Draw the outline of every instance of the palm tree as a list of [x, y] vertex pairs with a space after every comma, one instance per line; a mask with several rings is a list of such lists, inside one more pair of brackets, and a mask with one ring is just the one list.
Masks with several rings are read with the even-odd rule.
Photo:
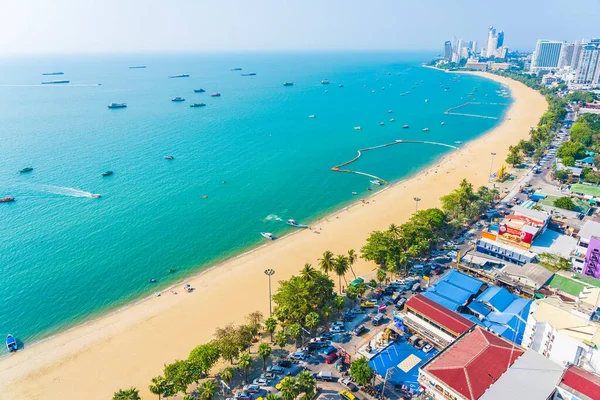
[[321, 310], [321, 314], [323, 318], [326, 322], [329, 321], [329, 320], [333, 314], [333, 310], [331, 306], [329, 305], [325, 305]]
[[336, 309], [338, 317], [341, 311], [345, 307], [345, 303], [344, 298], [340, 296], [336, 296], [334, 299], [333, 304], [335, 309]]
[[307, 263], [306, 263], [303, 268], [300, 272], [300, 276], [307, 280], [312, 280], [316, 277], [316, 273], [317, 271], [313, 268], [311, 264]]
[[261, 343], [258, 348], [258, 352], [259, 356], [261, 356], [263, 360], [263, 370], [266, 370], [266, 363], [267, 359], [270, 355], [272, 350], [268, 343]]
[[312, 374], [309, 370], [304, 370], [297, 375], [297, 386], [299, 391], [305, 393], [305, 397], [309, 399], [314, 395], [315, 388], [316, 384], [316, 380]]
[[332, 271], [334, 270], [334, 263], [335, 265], [334, 255], [331, 251], [327, 250], [323, 254], [322, 258], [318, 260], [319, 262], [319, 266], [322, 271], [327, 274]]
[[354, 249], [350, 249], [347, 254], [348, 264], [349, 268], [353, 275], [356, 280], [356, 275], [353, 269], [353, 266], [356, 262], [358, 258], [358, 256], [355, 251]]
[[265, 326], [265, 329], [270, 335], [271, 342], [273, 342], [273, 334], [275, 331], [277, 326], [277, 322], [274, 318], [270, 317], [264, 322]]
[[289, 376], [284, 378], [281, 382], [281, 389], [280, 389], [282, 400], [293, 400], [297, 397], [298, 393], [298, 389], [296, 384], [296, 380], [293, 377]]
[[339, 285], [340, 295], [342, 292], [342, 288], [341, 281], [342, 277], [344, 277], [344, 281], [347, 283], [345, 276], [348, 270], [348, 260], [346, 256], [344, 255], [338, 255], [335, 259], [333, 267], [335, 272], [338, 276], [339, 280]]
[[305, 325], [308, 329], [312, 331], [314, 329], [318, 327], [320, 318], [317, 312], [311, 312], [305, 316]]
[[151, 379], [151, 383], [149, 386], [149, 391], [153, 394], [158, 395], [159, 400], [161, 399], [161, 396], [167, 392], [168, 383], [165, 378], [161, 376], [158, 376]]
[[206, 380], [201, 386], [200, 399], [203, 400], [210, 400], [215, 396], [216, 392], [216, 385], [214, 380]]
[[280, 400], [280, 397], [273, 393], [269, 393], [265, 398], [265, 400]]
[[298, 340], [302, 335], [302, 328], [300, 324], [296, 323], [290, 325], [288, 329], [289, 334], [294, 340], [296, 348], [298, 347]]
[[250, 367], [252, 363], [252, 359], [250, 355], [248, 353], [244, 353], [244, 354], [240, 356], [238, 363], [239, 367], [244, 370], [245, 382], [247, 382], [248, 378], [248, 370]]
[[288, 341], [288, 337], [284, 330], [280, 330], [275, 333], [275, 342], [281, 349], [281, 354], [283, 357], [283, 350], [286, 345]]
[[397, 238], [400, 237], [401, 233], [401, 228], [397, 225], [392, 223], [388, 228], [388, 232], [389, 232], [394, 235], [393, 236]]
[[139, 392], [135, 387], [131, 387], [131, 388], [123, 390], [123, 389], [119, 390], [119, 391], [114, 393], [112, 399], [115, 400], [140, 400]]
[[382, 269], [378, 269], [377, 273], [376, 274], [377, 281], [379, 282], [379, 287], [386, 279], [387, 275], [386, 271]]
[[221, 375], [221, 379], [226, 383], [229, 384], [233, 378], [234, 373], [234, 369], [231, 367], [227, 367], [222, 371]]

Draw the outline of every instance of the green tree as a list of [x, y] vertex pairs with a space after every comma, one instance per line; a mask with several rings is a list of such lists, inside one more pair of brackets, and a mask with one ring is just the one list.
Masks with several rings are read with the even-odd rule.
[[215, 343], [218, 349], [221, 356], [232, 364], [234, 359], [239, 356], [241, 347], [239, 341], [239, 335], [237, 330], [231, 323], [223, 328], [217, 328], [215, 332]]
[[380, 269], [377, 270], [376, 277], [380, 287], [381, 287], [382, 283], [386, 280], [387, 276], [387, 275], [386, 271], [380, 268]]
[[200, 399], [203, 400], [210, 400], [215, 396], [217, 388], [216, 384], [214, 380], [208, 380], [203, 382], [200, 388]]
[[323, 254], [322, 258], [318, 259], [320, 270], [326, 274], [328, 274], [334, 270], [335, 263], [334, 254], [330, 251], [326, 250]]
[[212, 342], [206, 344], [198, 346], [191, 351], [188, 357], [188, 361], [197, 368], [199, 372], [199, 376], [194, 377], [194, 381], [196, 382], [205, 375], [209, 374], [211, 368], [216, 364], [219, 359], [220, 355], [219, 350], [216, 344]]
[[284, 330], [280, 330], [275, 333], [275, 344], [281, 348], [281, 351], [287, 345], [288, 341], [288, 337]]
[[251, 366], [252, 362], [252, 359], [250, 355], [251, 354], [245, 353], [240, 356], [240, 357], [238, 361], [238, 365], [244, 372], [244, 382], [248, 382], [248, 371]]
[[554, 200], [553, 203], [554, 206], [560, 208], [573, 211], [576, 207], [575, 203], [573, 201], [570, 197], [561, 197]]
[[316, 381], [314, 377], [309, 370], [304, 370], [297, 375], [297, 387], [300, 392], [305, 394], [305, 399], [309, 399], [313, 397], [315, 393]]
[[305, 279], [310, 280], [317, 278], [319, 276], [315, 273], [318, 272], [313, 268], [311, 264], [307, 263], [306, 263], [300, 273], [300, 276]]
[[254, 334], [254, 330], [251, 326], [247, 325], [240, 325], [235, 329], [234, 338], [233, 336], [234, 342], [238, 347], [240, 351], [250, 348], [255, 335]]
[[539, 260], [541, 264], [549, 268], [554, 271], [562, 270], [569, 271], [573, 269], [573, 263], [568, 259], [555, 254], [544, 252], [539, 255]]
[[350, 374], [355, 381], [360, 385], [365, 385], [371, 382], [374, 372], [368, 364], [368, 359], [361, 357], [354, 360], [351, 365], [350, 370]]
[[167, 397], [175, 394], [171, 383], [167, 381], [163, 376], [158, 376], [151, 379], [151, 383], [149, 386], [149, 391], [153, 394], [158, 395], [159, 400], [161, 399], [161, 395]]
[[518, 146], [521, 151], [525, 154], [530, 154], [534, 152], [535, 151], [535, 147], [530, 141], [524, 140], [523, 139], [519, 141]]
[[312, 331], [318, 327], [320, 320], [319, 314], [315, 312], [310, 312], [305, 318], [305, 325], [308, 330]]
[[574, 157], [569, 155], [570, 156], [564, 156], [561, 160], [563, 165], [567, 166], [571, 166], [571, 167], [575, 165], [575, 161]]
[[521, 154], [521, 152], [519, 148], [515, 146], [509, 146], [509, 153], [505, 161], [514, 167], [523, 163], [523, 158]]
[[279, 400], [280, 398], [279, 396], [274, 393], [268, 393], [266, 397], [265, 396], [265, 400]]
[[190, 363], [186, 360], [176, 360], [175, 362], [167, 365], [164, 369], [164, 375], [166, 380], [172, 384], [172, 387], [175, 393], [181, 393], [185, 394], [189, 385], [195, 381], [195, 377], [190, 370]]
[[350, 249], [347, 254], [348, 266], [354, 278], [355, 279], [356, 279], [356, 275], [353, 269], [353, 267], [356, 262], [358, 258], [358, 256], [355, 251], [354, 249]]
[[274, 318], [270, 317], [266, 320], [265, 321], [265, 330], [269, 333], [271, 341], [272, 343], [273, 341], [273, 334], [275, 331], [277, 326], [277, 322]]
[[266, 366], [267, 360], [271, 354], [272, 350], [268, 343], [261, 343], [258, 348], [258, 352], [259, 356], [263, 359], [263, 370], [266, 370]]
[[336, 296], [334, 299], [333, 304], [333, 306], [337, 313], [338, 318], [341, 312], [345, 307], [345, 302], [344, 298], [340, 296]]
[[251, 313], [246, 317], [247, 325], [254, 336], [256, 336], [260, 331], [264, 318], [262, 312], [258, 311], [255, 311]]
[[302, 335], [302, 326], [298, 323], [294, 323], [289, 326], [288, 330], [289, 336], [295, 341], [296, 349], [298, 346], [298, 340]]
[[563, 143], [558, 149], [556, 154], [559, 158], [563, 159], [566, 157], [573, 157], [575, 160], [585, 158], [585, 149], [582, 143], [572, 141], [568, 141]]
[[225, 383], [229, 384], [233, 378], [234, 374], [234, 369], [231, 367], [225, 367], [221, 373], [221, 378]]
[[139, 392], [135, 387], [131, 387], [131, 388], [125, 390], [121, 389], [113, 394], [113, 400], [140, 400]]
[[568, 171], [564, 170], [556, 170], [554, 174], [556, 179], [562, 182], [564, 182], [569, 178], [569, 174]]
[[367, 289], [367, 285], [363, 282], [360, 282], [355, 286], [358, 296], [361, 297], [366, 293]]
[[282, 400], [294, 400], [298, 396], [299, 392], [296, 382], [295, 378], [291, 377], [292, 376], [287, 376], [282, 379], [280, 383], [281, 383], [281, 389], [280, 389]]
[[342, 287], [341, 280], [343, 276], [347, 286], [347, 282], [345, 276], [349, 268], [348, 260], [346, 256], [344, 255], [339, 255], [335, 258], [334, 263], [334, 270], [337, 275], [338, 275], [339, 281], [339, 287], [340, 295], [342, 292]]
[[358, 297], [358, 292], [355, 286], [349, 286], [346, 291], [346, 296], [350, 301], [352, 309], [354, 307], [354, 303]]

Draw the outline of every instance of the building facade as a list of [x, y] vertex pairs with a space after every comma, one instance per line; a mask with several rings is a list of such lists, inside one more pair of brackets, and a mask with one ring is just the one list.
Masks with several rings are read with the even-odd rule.
[[488, 36], [486, 48], [486, 57], [493, 57], [495, 51], [498, 46], [498, 36], [496, 32], [496, 29], [492, 26], [490, 26], [488, 32]]
[[558, 66], [560, 69], [567, 68], [571, 67], [573, 60], [574, 49], [575, 45], [573, 44], [564, 44], [562, 47]]
[[565, 43], [563, 41], [543, 40], [538, 40], [532, 59], [531, 68], [531, 72], [548, 71], [558, 69], [562, 47]]
[[450, 61], [452, 57], [452, 42], [450, 41], [445, 41], [444, 46], [444, 57], [445, 59]]
[[600, 280], [600, 232], [598, 232], [599, 237], [592, 236], [589, 241], [584, 263], [583, 274]]
[[600, 44], [590, 43], [582, 48], [575, 77], [575, 84], [593, 87], [598, 87], [600, 84]]

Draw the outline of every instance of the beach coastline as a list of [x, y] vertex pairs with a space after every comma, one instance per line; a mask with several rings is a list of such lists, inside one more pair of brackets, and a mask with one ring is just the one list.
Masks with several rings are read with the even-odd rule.
[[[195, 292], [172, 294], [183, 282], [165, 290], [161, 297], [148, 297], [104, 316], [39, 342], [23, 351], [0, 360], [0, 367], [4, 372], [0, 378], [0, 390], [12, 399], [47, 398], [77, 398], [104, 399], [122, 387], [136, 386], [141, 390], [143, 398], [148, 397], [147, 387], [152, 377], [161, 373], [163, 364], [186, 357], [192, 348], [210, 339], [216, 327], [231, 323], [242, 323], [245, 315], [257, 309], [268, 313], [267, 280], [262, 271], [267, 268], [275, 268], [274, 282], [288, 278], [306, 263], [316, 264], [317, 258], [327, 249], [339, 254], [353, 248], [358, 251], [372, 230], [384, 229], [391, 223], [403, 223], [414, 210], [413, 196], [422, 198], [418, 208], [439, 206], [439, 197], [453, 189], [465, 177], [477, 187], [487, 183], [491, 152], [497, 152], [497, 160], [504, 160], [508, 151], [508, 146], [528, 137], [529, 128], [536, 125], [547, 105], [542, 95], [518, 82], [490, 74], [465, 72], [494, 80], [510, 88], [513, 102], [501, 124], [461, 148], [446, 155], [422, 171], [381, 191], [318, 220], [312, 225], [313, 229], [294, 232], [275, 242], [263, 245], [209, 268], [184, 281], [196, 288]], [[359, 261], [355, 269], [358, 274], [370, 273], [374, 265]]]

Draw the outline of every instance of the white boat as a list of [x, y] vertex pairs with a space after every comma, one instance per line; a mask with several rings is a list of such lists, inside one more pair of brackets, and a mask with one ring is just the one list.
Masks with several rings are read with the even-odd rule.
[[429, 130], [429, 128], [424, 128], [423, 130], [424, 132], [428, 132]]
[[360, 126], [356, 126], [352, 129], [357, 130], [362, 130], [362, 127]]
[[425, 99], [426, 104], [428, 101], [428, 99]]
[[369, 182], [375, 185], [380, 186], [384, 184], [379, 180], [372, 180]]
[[380, 126], [384, 126], [386, 124], [384, 122], [380, 122], [379, 124]]
[[445, 122], [441, 122], [441, 125], [445, 125]]
[[260, 232], [261, 236], [269, 240], [275, 240], [276, 238], [272, 233], [264, 232]]
[[330, 81], [326, 79], [325, 79], [321, 81], [321, 84], [330, 84]]
[[305, 229], [308, 228], [308, 225], [298, 224], [296, 220], [292, 219], [289, 219], [286, 223], [289, 225], [294, 227], [297, 228]]
[[393, 110], [389, 109], [391, 110], [388, 110], [389, 115], [390, 114], [393, 113]]
[[313, 119], [317, 117], [314, 115], [309, 115], [309, 118]]
[[391, 122], [395, 122], [395, 118], [391, 118], [390, 121]]

